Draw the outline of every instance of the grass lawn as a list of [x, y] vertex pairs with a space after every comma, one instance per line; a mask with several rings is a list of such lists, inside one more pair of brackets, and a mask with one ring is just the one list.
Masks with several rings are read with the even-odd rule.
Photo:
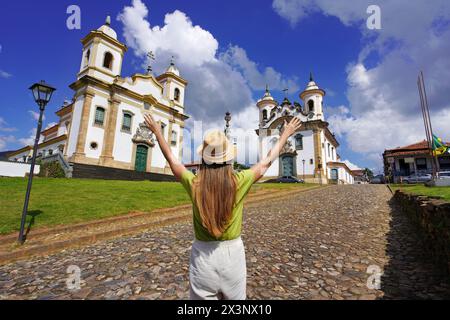
[[[34, 178], [32, 187], [27, 224], [34, 215], [34, 227], [38, 227], [77, 223], [85, 221], [125, 214], [131, 211], [149, 211], [159, 208], [171, 207], [183, 204], [190, 203], [187, 195], [179, 183], [142, 181], [128, 181], [81, 179], [66, 179]], [[22, 209], [26, 190], [27, 180], [23, 178], [0, 178], [0, 235], [19, 230]], [[311, 187], [313, 184], [255, 184], [252, 191], [267, 189], [280, 189], [303, 188]]]
[[427, 187], [423, 185], [394, 184], [390, 184], [391, 188], [392, 188], [394, 192], [395, 190], [399, 189], [405, 192], [417, 195], [433, 196], [442, 198], [442, 199], [450, 202], [450, 187]]

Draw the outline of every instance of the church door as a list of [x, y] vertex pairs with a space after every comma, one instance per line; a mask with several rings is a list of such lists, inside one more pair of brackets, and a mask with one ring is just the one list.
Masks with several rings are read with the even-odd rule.
[[331, 169], [331, 180], [336, 180], [337, 182], [338, 178], [338, 169]]
[[139, 172], [144, 172], [146, 171], [147, 161], [148, 147], [142, 145], [138, 145], [136, 151], [135, 170]]
[[282, 159], [282, 176], [293, 176], [294, 174], [293, 160], [293, 156], [283, 156]]

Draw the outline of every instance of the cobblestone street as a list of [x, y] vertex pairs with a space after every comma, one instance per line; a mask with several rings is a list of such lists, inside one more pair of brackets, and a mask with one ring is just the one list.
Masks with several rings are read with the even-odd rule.
[[[416, 235], [416, 231], [402, 214], [392, 208], [389, 202], [391, 194], [384, 185], [350, 185], [346, 186], [334, 186], [303, 193], [276, 201], [262, 201], [258, 204], [247, 207], [245, 211], [243, 239], [245, 244], [248, 272], [248, 299], [345, 299], [450, 298], [450, 281], [435, 270]], [[179, 223], [173, 225], [135, 235], [102, 242], [82, 248], [66, 250], [44, 258], [38, 258], [6, 265], [0, 267], [0, 299], [188, 299], [188, 262], [193, 235], [191, 223]], [[77, 265], [81, 271], [81, 290], [71, 291], [67, 289], [67, 267]], [[380, 289], [369, 289], [367, 284], [374, 271], [367, 272], [369, 266], [382, 272]]]

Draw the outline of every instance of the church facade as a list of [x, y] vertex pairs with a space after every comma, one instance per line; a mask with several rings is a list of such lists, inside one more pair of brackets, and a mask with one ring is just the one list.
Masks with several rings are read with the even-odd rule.
[[[144, 115], [149, 112], [160, 124], [166, 138], [174, 153], [182, 157], [183, 134], [184, 122], [188, 117], [185, 113], [184, 98], [187, 81], [181, 77], [180, 73], [172, 61], [163, 75], [154, 76], [151, 72], [151, 67], [147, 73], [125, 77], [121, 76], [122, 63], [127, 47], [117, 39], [117, 33], [111, 28], [109, 16], [106, 22], [99, 29], [91, 31], [81, 42], [83, 47], [79, 72], [75, 81], [69, 86], [74, 92], [72, 100], [66, 102], [56, 113], [60, 119], [57, 124], [43, 131], [38, 150], [38, 157], [44, 157], [58, 153], [68, 162], [75, 165], [79, 164], [162, 174], [172, 174], [152, 134], [144, 124]], [[9, 160], [28, 161], [32, 155], [32, 146], [27, 146], [8, 155]]]
[[339, 144], [336, 138], [329, 128], [329, 124], [325, 120], [323, 109], [323, 100], [326, 92], [316, 84], [311, 74], [310, 80], [305, 89], [299, 96], [304, 106], [297, 102], [291, 103], [286, 97], [280, 105], [271, 95], [267, 87], [265, 94], [256, 104], [259, 111], [259, 126], [257, 130], [260, 154], [265, 155], [274, 145], [283, 129], [284, 122], [296, 116], [304, 123], [301, 129], [291, 137], [283, 148], [279, 156], [265, 174], [265, 179], [274, 178], [282, 176], [295, 176], [308, 182], [319, 183], [327, 183], [350, 184], [354, 183], [352, 172], [345, 163], [340, 161], [338, 150]]

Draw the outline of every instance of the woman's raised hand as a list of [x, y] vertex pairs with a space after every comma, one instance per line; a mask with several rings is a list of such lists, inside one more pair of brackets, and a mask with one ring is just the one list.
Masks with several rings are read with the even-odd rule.
[[151, 114], [146, 114], [144, 115], [145, 123], [150, 130], [154, 133], [156, 133], [156, 131], [160, 129], [160, 125], [156, 122]]
[[287, 134], [289, 136], [293, 135], [296, 132], [301, 128], [302, 124], [302, 123], [298, 117], [293, 117], [289, 123], [288, 124], [285, 120], [283, 131], [283, 133]]

